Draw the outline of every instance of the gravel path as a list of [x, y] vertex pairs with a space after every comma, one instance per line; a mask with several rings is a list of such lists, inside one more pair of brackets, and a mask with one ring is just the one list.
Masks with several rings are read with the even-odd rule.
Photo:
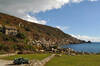
[[0, 60], [0, 66], [7, 66], [7, 65], [12, 63], [12, 61]]
[[13, 53], [11, 54], [6, 54], [0, 55], [0, 57], [10, 56], [17, 55]]
[[[13, 61], [4, 60], [0, 59], [0, 66], [19, 66], [17, 65], [11, 65]], [[0, 55], [0, 57], [10, 56], [17, 55], [15, 54], [3, 54], [5, 55]]]
[[25, 66], [23, 64], [21, 65], [13, 65], [12, 63], [13, 61], [1, 60], [0, 61], [0, 66]]

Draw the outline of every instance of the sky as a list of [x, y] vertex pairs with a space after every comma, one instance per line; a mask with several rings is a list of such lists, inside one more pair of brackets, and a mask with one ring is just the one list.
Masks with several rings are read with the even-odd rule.
[[6, 13], [23, 19], [29, 21], [45, 25], [47, 25], [61, 29], [62, 31], [71, 35], [74, 37], [79, 38], [77, 39], [88, 40], [86, 41], [90, 40], [93, 41], [100, 42], [100, 30], [99, 32], [100, 26], [99, 27], [100, 23], [100, 0], [8, 0], [10, 1], [6, 0], [0, 0], [0, 12]]

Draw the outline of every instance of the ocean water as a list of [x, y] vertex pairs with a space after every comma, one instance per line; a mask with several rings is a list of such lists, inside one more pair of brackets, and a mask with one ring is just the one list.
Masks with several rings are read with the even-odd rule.
[[90, 43], [78, 44], [74, 44], [64, 45], [60, 47], [62, 48], [71, 48], [75, 50], [75, 51], [82, 52], [95, 53], [100, 53], [100, 42], [92, 42], [94, 43]]

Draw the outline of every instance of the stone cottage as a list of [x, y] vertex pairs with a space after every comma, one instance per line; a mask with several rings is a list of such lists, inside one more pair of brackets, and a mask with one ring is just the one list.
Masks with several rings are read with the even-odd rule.
[[9, 26], [5, 25], [4, 33], [7, 35], [17, 35], [17, 31], [18, 32], [16, 27], [12, 26]]

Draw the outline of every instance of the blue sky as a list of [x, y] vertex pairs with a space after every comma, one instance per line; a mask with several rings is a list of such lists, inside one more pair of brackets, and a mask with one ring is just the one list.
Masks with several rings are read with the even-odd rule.
[[65, 27], [67, 28], [62, 30], [66, 33], [78, 35], [83, 35], [95, 37], [100, 37], [100, 30], [99, 32], [100, 26], [100, 2], [89, 2], [85, 1], [87, 2], [78, 3], [78, 4], [76, 3], [63, 6], [61, 9], [57, 9], [56, 11], [56, 9], [45, 12], [42, 12], [36, 15], [36, 16], [38, 19], [42, 19], [47, 21], [47, 25], [54, 26], [54, 27], [56, 26], [63, 27], [61, 28]]
[[54, 27], [57, 26], [61, 26], [65, 27], [65, 26], [69, 28], [67, 29], [62, 30], [66, 33], [77, 34], [83, 35], [94, 36], [98, 37], [99, 36], [100, 38], [100, 30], [99, 32], [100, 26], [100, 2], [94, 2], [96, 3], [92, 2], [84, 2], [77, 4], [75, 3], [70, 5], [66, 5], [61, 8], [62, 9], [57, 9], [56, 11], [56, 9], [45, 12], [42, 12], [36, 15], [36, 16], [38, 19], [42, 19], [47, 21], [47, 25], [54, 26]]
[[60, 29], [66, 33], [70, 34], [75, 37], [79, 39], [95, 41], [100, 41], [100, 30], [99, 32], [100, 26], [100, 1], [98, 0], [40, 0], [42, 1], [38, 0], [23, 0], [19, 1], [15, 0], [8, 0], [10, 1], [4, 0], [0, 0], [0, 12], [2, 12], [10, 14], [26, 20], [37, 23], [51, 26], [55, 27]]

